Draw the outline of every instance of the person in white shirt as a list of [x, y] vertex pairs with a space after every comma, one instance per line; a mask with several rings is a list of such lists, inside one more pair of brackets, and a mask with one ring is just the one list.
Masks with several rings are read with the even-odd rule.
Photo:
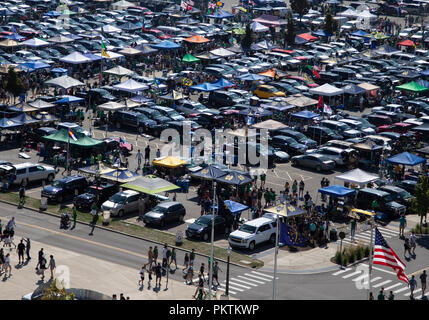
[[144, 282], [144, 278], [145, 270], [143, 265], [139, 273], [140, 275], [139, 285], [143, 286]]
[[164, 267], [168, 264], [167, 257], [168, 246], [167, 243], [165, 243], [162, 251], [162, 266]]
[[416, 241], [415, 235], [413, 231], [412, 234], [410, 236], [410, 246], [412, 250], [412, 255], [415, 255]]

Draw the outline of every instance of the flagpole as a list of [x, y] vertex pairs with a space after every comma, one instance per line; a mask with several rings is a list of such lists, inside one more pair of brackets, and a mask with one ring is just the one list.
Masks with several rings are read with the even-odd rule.
[[374, 244], [373, 237], [374, 228], [375, 216], [375, 211], [374, 214], [371, 219], [371, 228], [370, 247], [370, 261], [369, 265], [368, 282], [367, 296], [367, 300], [369, 300], [369, 296], [371, 285], [370, 286], [371, 280], [372, 267], [373, 259], [373, 248]]
[[[277, 214], [276, 231], [275, 251], [274, 268], [273, 290], [272, 296], [272, 300], [276, 300], [276, 284], [277, 266], [278, 247], [279, 243], [279, 214]], [[285, 203], [285, 215], [286, 213], [286, 201]]]
[[[70, 152], [70, 133], [69, 131], [68, 137], [67, 152], [66, 170], [69, 171], [68, 168], [69, 170], [69, 166]], [[70, 128], [69, 130], [71, 130]]]

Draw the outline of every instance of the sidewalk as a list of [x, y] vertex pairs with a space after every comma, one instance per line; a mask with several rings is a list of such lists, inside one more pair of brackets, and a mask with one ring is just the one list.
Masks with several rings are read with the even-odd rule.
[[[135, 269], [112, 263], [89, 256], [33, 241], [31, 243], [31, 258], [30, 262], [22, 267], [18, 267], [18, 256], [15, 249], [10, 250], [5, 248], [5, 255], [10, 252], [11, 256], [12, 276], [5, 278], [3, 273], [1, 277], [2, 283], [2, 289], [0, 292], [0, 300], [20, 300], [23, 296], [32, 292], [40, 285], [41, 276], [36, 273], [35, 268], [37, 261], [38, 250], [43, 246], [46, 257], [49, 263], [49, 256], [53, 254], [57, 267], [57, 275], [64, 274], [69, 270], [70, 287], [75, 288], [83, 288], [93, 290], [108, 295], [117, 294], [118, 298], [121, 292], [132, 300], [176, 300], [180, 299], [191, 300], [196, 288], [195, 286], [189, 286], [180, 281], [169, 279], [168, 284], [168, 288], [166, 291], [166, 278], [162, 277], [161, 288], [158, 292], [153, 290], [153, 286], [155, 282], [155, 275], [151, 283], [152, 287], [149, 290], [147, 286], [149, 275], [145, 274], [144, 288], [140, 291], [138, 286], [140, 266], [136, 266]], [[49, 280], [50, 276], [50, 270], [45, 270], [45, 282]], [[22, 235], [18, 234], [14, 237], [17, 245]]]

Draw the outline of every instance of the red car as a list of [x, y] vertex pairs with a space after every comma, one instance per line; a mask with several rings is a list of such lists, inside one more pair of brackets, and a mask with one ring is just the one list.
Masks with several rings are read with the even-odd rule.
[[396, 132], [401, 134], [405, 134], [408, 131], [413, 127], [414, 127], [412, 124], [400, 122], [399, 123], [395, 123], [390, 125], [384, 125], [377, 127], [377, 133], [382, 132]]
[[148, 29], [150, 30], [145, 30], [144, 32], [152, 34], [158, 38], [162, 40], [164, 40], [172, 38], [172, 36], [168, 35], [167, 35], [160, 30], [156, 29]]
[[111, 137], [113, 138], [108, 138], [104, 139], [104, 141], [108, 147], [108, 148], [115, 149], [119, 147], [119, 148], [122, 152], [123, 150], [128, 152], [128, 153], [132, 152], [133, 148], [133, 145], [125, 140], [119, 137]]

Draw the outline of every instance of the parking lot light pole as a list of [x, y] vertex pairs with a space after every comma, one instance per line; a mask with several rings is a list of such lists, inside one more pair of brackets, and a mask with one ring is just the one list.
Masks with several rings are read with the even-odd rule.
[[212, 266], [214, 257], [214, 227], [215, 217], [216, 207], [215, 209], [216, 201], [216, 181], [213, 180], [213, 210], [211, 228], [211, 245], [210, 264], [212, 264], [208, 266], [210, 271], [209, 276], [209, 298], [207, 299], [211, 300], [212, 298], [212, 292], [213, 270]]
[[227, 265], [226, 282], [226, 287], [225, 294], [228, 298], [229, 296], [229, 278], [230, 264], [230, 260], [231, 248], [228, 244], [227, 251]]

